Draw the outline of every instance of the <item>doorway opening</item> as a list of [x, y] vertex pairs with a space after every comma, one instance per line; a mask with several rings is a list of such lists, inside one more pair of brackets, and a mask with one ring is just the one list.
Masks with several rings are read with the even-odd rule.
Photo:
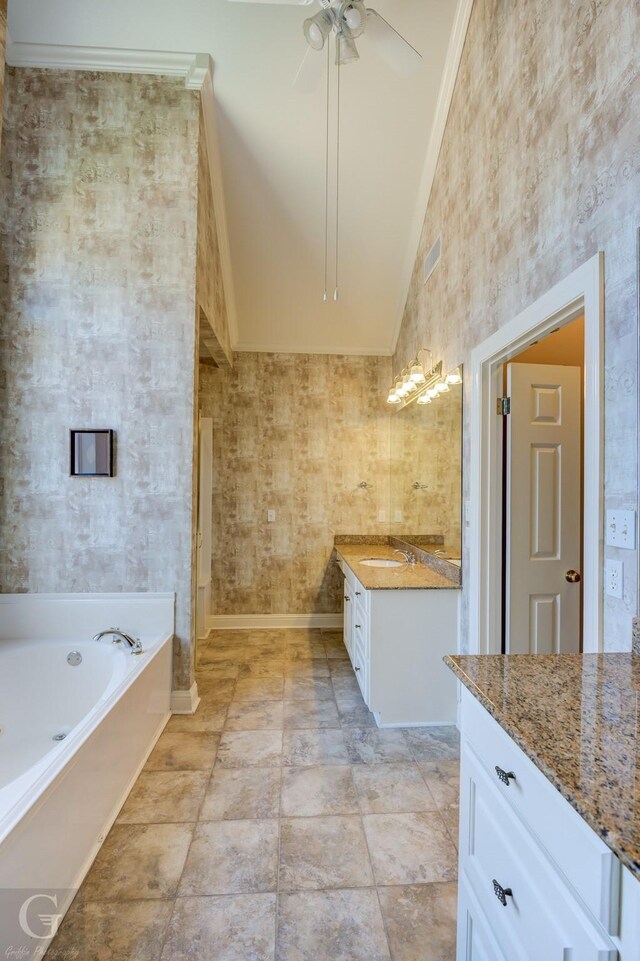
[[[572, 506], [578, 520], [580, 551], [563, 572], [565, 597], [570, 587], [577, 587], [573, 600], [579, 595], [577, 625], [567, 631], [575, 647], [589, 653], [602, 649], [602, 498], [603, 323], [604, 263], [602, 254], [597, 254], [473, 350], [471, 361], [470, 485], [468, 523], [469, 563], [469, 624], [468, 647], [470, 653], [500, 653], [503, 648], [503, 625], [506, 619], [503, 505], [504, 417], [498, 415], [498, 403], [504, 396], [505, 366], [515, 381], [528, 366], [522, 359], [528, 349], [545, 343], [557, 331], [556, 349], [565, 329], [583, 317], [582, 371], [576, 376], [581, 387], [580, 410], [574, 423], [573, 446], [577, 447], [581, 489], [572, 500], [566, 493], [563, 503]], [[527, 482], [511, 481], [531, 489], [531, 476], [547, 481], [547, 500], [542, 499], [537, 528], [528, 520], [523, 527], [529, 545], [527, 563], [532, 562], [532, 527], [538, 537], [539, 558], [554, 554], [559, 506], [558, 496], [552, 496], [554, 478], [558, 476], [560, 459], [551, 442], [530, 448], [520, 468]], [[542, 650], [560, 646], [557, 591], [535, 588], [533, 601], [527, 600], [520, 625], [514, 629], [525, 636], [527, 650], [533, 621]], [[575, 364], [560, 364], [550, 381], [551, 364], [529, 383], [527, 402], [530, 416], [532, 402], [537, 404], [540, 421], [557, 419], [564, 388], [557, 378]], [[507, 650], [524, 649], [507, 636]], [[535, 352], [528, 355], [529, 367], [537, 366]], [[581, 580], [570, 580], [577, 573]]]
[[584, 506], [584, 318], [582, 314], [521, 351], [503, 365], [503, 396], [500, 403], [503, 429], [502, 488], [502, 631], [501, 648], [503, 653], [576, 653], [582, 650], [582, 585]]

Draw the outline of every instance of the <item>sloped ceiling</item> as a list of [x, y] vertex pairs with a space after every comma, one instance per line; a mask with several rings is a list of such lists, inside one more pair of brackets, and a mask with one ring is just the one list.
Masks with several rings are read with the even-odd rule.
[[[319, 7], [234, 3], [224, 0], [47, 0], [9, 0], [9, 28], [13, 41], [138, 49], [208, 52], [212, 57], [237, 312], [236, 349], [389, 354], [393, 349], [427, 199], [423, 173], [456, 9], [461, 0], [373, 0], [375, 7], [424, 55], [421, 68], [411, 79], [398, 78], [367, 44], [366, 35], [357, 42], [362, 59], [341, 69], [339, 268], [339, 300], [333, 302], [334, 271], [331, 263], [329, 274], [330, 301], [323, 303], [326, 88], [323, 83], [311, 96], [295, 92], [291, 83], [306, 48], [301, 22]], [[332, 135], [331, 194], [335, 191]]]

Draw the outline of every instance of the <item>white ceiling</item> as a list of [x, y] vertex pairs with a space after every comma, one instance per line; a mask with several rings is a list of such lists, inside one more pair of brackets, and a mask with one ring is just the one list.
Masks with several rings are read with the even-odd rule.
[[[214, 81], [219, 113], [219, 131], [237, 311], [236, 349], [392, 353], [427, 200], [428, 180], [424, 168], [458, 0], [372, 0], [373, 5], [423, 54], [423, 65], [411, 79], [398, 78], [367, 45], [366, 35], [357, 41], [361, 60], [341, 69], [340, 300], [323, 304], [325, 88], [307, 96], [292, 89], [292, 80], [306, 47], [301, 22], [319, 7], [236, 4], [222, 0], [21, 0], [9, 0], [9, 29], [13, 41], [210, 53], [215, 63]], [[328, 282], [333, 292], [333, 269]]]

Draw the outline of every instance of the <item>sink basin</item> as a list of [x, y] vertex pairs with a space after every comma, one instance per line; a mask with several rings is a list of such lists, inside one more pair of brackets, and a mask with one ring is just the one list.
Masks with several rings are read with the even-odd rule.
[[398, 560], [387, 558], [368, 558], [359, 562], [360, 564], [371, 567], [384, 568], [394, 568], [402, 566], [404, 562]]

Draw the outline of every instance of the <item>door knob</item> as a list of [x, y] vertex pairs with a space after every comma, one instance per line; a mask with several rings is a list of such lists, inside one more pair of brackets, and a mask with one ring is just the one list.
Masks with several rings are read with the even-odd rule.
[[565, 579], [570, 583], [577, 583], [581, 581], [581, 577], [580, 573], [574, 570], [568, 570], [565, 574]]

